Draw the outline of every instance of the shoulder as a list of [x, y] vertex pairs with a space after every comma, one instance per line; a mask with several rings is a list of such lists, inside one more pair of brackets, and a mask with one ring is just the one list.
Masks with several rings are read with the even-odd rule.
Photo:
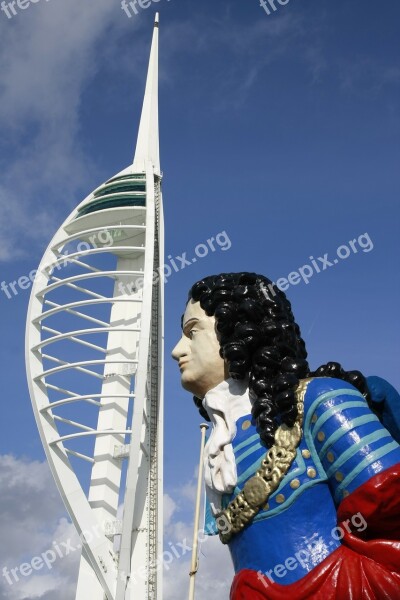
[[366, 421], [368, 424], [371, 420], [378, 421], [377, 417], [371, 410], [364, 396], [351, 384], [343, 380], [332, 378], [315, 378], [308, 381], [307, 387], [304, 394], [304, 428], [308, 429], [311, 427], [317, 431], [322, 424], [326, 423], [328, 429], [336, 430], [338, 427], [346, 429], [348, 424], [352, 423], [355, 418], [357, 424], [361, 418], [360, 423]]
[[315, 452], [327, 476], [335, 501], [339, 502], [348, 494], [377, 474], [400, 462], [400, 447], [381, 423], [377, 415], [372, 411], [363, 395], [352, 385], [342, 380], [323, 378], [309, 380], [304, 395], [304, 416], [303, 429], [305, 441], [312, 453]]
[[340, 379], [324, 377], [310, 379], [307, 383], [304, 398], [304, 413], [305, 417], [312, 416], [319, 408], [318, 412], [328, 410], [338, 403], [345, 402], [361, 402], [366, 406], [368, 406], [364, 397], [352, 384]]
[[377, 415], [372, 411], [363, 395], [352, 385], [342, 380], [331, 378], [317, 378], [309, 381], [304, 396], [304, 415], [303, 428], [306, 439], [313, 445], [322, 456], [335, 444], [339, 444], [343, 451], [354, 443], [354, 436], [352, 432], [355, 430], [359, 438], [372, 434], [380, 425]]

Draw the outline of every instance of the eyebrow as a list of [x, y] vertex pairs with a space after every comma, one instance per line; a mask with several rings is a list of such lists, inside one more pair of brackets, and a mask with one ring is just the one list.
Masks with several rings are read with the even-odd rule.
[[199, 320], [198, 318], [194, 318], [194, 317], [190, 319], [183, 324], [182, 329], [184, 331], [184, 333], [188, 326], [195, 322], [198, 322]]

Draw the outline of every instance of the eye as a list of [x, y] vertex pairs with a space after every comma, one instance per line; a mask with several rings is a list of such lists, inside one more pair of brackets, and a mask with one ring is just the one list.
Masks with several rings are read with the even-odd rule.
[[194, 328], [190, 330], [188, 334], [189, 339], [192, 339], [193, 338], [193, 334], [198, 331], [198, 330]]

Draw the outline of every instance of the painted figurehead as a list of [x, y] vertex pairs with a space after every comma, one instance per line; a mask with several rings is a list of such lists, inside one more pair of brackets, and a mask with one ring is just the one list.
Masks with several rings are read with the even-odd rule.
[[[209, 505], [207, 527], [210, 534], [219, 532], [222, 542], [228, 543], [236, 573], [230, 598], [279, 598], [284, 585], [285, 598], [310, 598], [318, 580], [318, 593], [324, 593], [345, 564], [356, 570], [354, 598], [362, 598], [369, 579], [360, 563], [366, 559], [359, 549], [352, 549], [352, 541], [366, 536], [367, 522], [359, 507], [364, 506], [366, 514], [372, 510], [366, 499], [384, 479], [385, 492], [392, 498], [394, 481], [399, 489], [400, 447], [372, 409], [369, 386], [359, 371], [345, 372], [338, 363], [330, 363], [310, 372], [305, 345], [285, 294], [264, 276], [251, 273], [229, 273], [205, 278], [192, 286], [182, 321], [182, 337], [171, 354], [179, 363], [182, 386], [192, 394], [202, 416], [213, 423], [205, 451], [205, 478]], [[371, 516], [378, 537], [384, 537], [388, 506], [381, 500], [383, 514]], [[381, 557], [377, 568], [387, 585], [389, 568]], [[351, 510], [357, 515], [343, 531], [338, 524]], [[400, 540], [400, 499], [397, 503], [398, 534]], [[330, 597], [344, 599], [344, 588]], [[393, 584], [400, 585], [400, 575], [394, 574]], [[346, 585], [345, 594], [349, 593], [349, 583], [341, 570]], [[400, 548], [391, 548], [399, 560]], [[373, 378], [379, 388], [384, 380]]]
[[[206, 481], [210, 497], [218, 504], [215, 492], [223, 493], [232, 491], [236, 482], [235, 465], [229, 442], [234, 437], [237, 418], [250, 413], [262, 445], [269, 449], [273, 444], [278, 426], [294, 427], [298, 415], [297, 399], [295, 392], [300, 380], [310, 375], [306, 349], [286, 296], [266, 277], [249, 273], [234, 273], [208, 277], [198, 282], [191, 288], [187, 305], [182, 320], [182, 338], [173, 351], [173, 357], [179, 361], [182, 387], [194, 394], [194, 399], [203, 417], [213, 422], [212, 435], [206, 450]], [[336, 362], [318, 370], [319, 375], [327, 374], [346, 378], [360, 387], [363, 394], [367, 392], [364, 378], [359, 372], [345, 373]], [[206, 393], [222, 384], [211, 394]]]

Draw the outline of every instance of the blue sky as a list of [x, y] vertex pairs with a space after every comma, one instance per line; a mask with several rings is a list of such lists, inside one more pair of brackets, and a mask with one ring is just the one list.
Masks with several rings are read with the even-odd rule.
[[[165, 485], [171, 512], [171, 527], [191, 524], [193, 477], [198, 454], [200, 421], [189, 395], [180, 388], [178, 370], [168, 355], [179, 335], [179, 323], [188, 288], [203, 275], [225, 271], [252, 270], [276, 280], [327, 254], [332, 262], [339, 247], [368, 234], [369, 243], [310, 279], [289, 287], [287, 292], [308, 347], [312, 367], [336, 359], [347, 368], [384, 376], [400, 389], [397, 365], [399, 330], [397, 313], [400, 297], [398, 270], [400, 87], [398, 23], [400, 6], [393, 0], [382, 3], [365, 0], [346, 2], [291, 0], [268, 17], [256, 0], [213, 1], [162, 0], [129, 20], [116, 0], [42, 0], [10, 19], [0, 12], [0, 204], [0, 248], [1, 280], [10, 282], [36, 268], [51, 237], [69, 213], [93, 188], [126, 166], [132, 160], [145, 79], [154, 9], [160, 10], [160, 125], [167, 256], [194, 255], [195, 246], [225, 230], [232, 246], [227, 250], [217, 249], [171, 277], [166, 286], [166, 372]], [[33, 417], [25, 379], [24, 332], [29, 289], [10, 299], [0, 290], [2, 401], [1, 457], [13, 455], [16, 469], [42, 468], [44, 456]], [[40, 586], [25, 597], [53, 598]], [[2, 599], [23, 599], [23, 592], [5, 590]], [[0, 517], [13, 520], [3, 498]], [[44, 517], [38, 516], [31, 530], [45, 528]], [[19, 486], [6, 502], [19, 504]], [[54, 509], [53, 535], [63, 508]], [[44, 541], [32, 537], [32, 553]], [[58, 576], [71, 582], [71, 575], [65, 571]], [[11, 557], [18, 565], [18, 545]], [[58, 499], [55, 491], [52, 501], [56, 508]]]

